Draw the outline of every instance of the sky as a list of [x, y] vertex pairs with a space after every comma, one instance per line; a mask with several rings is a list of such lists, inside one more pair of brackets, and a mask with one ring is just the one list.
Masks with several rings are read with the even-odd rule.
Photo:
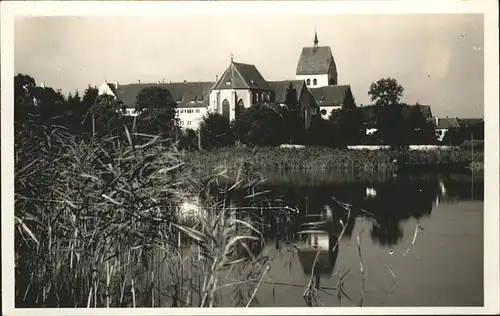
[[32, 76], [38, 83], [42, 82], [65, 93], [84, 90], [89, 84], [97, 86], [106, 81], [122, 84], [155, 82], [164, 79], [168, 81], [212, 81], [228, 67], [232, 53], [235, 61], [255, 65], [266, 80], [294, 79], [298, 60], [303, 46], [312, 46], [316, 28], [320, 46], [330, 46], [337, 66], [339, 84], [349, 84], [358, 105], [371, 103], [368, 92], [371, 83], [383, 77], [393, 77], [405, 88], [402, 101], [412, 104], [416, 102], [431, 105], [433, 115], [441, 117], [484, 117], [484, 33], [483, 16], [478, 14], [410, 14], [374, 15], [268, 15], [244, 14], [236, 15], [210, 15], [155, 17], [74, 17], [22, 17], [15, 20], [14, 71]]

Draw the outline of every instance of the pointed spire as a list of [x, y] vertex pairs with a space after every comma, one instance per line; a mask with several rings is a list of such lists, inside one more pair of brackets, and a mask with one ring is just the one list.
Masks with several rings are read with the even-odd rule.
[[316, 29], [315, 29], [314, 44], [314, 46], [315, 50], [318, 46], [319, 41], [318, 40]]

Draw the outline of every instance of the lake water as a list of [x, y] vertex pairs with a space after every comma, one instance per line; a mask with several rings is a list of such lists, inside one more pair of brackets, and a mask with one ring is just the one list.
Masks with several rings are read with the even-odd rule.
[[[267, 241], [260, 254], [269, 258], [270, 268], [265, 275], [250, 306], [271, 307], [307, 307], [303, 292], [310, 281], [320, 282], [311, 306], [358, 306], [362, 300], [362, 306], [483, 306], [483, 178], [482, 174], [459, 174], [408, 175], [378, 177], [373, 175], [367, 177], [348, 175], [335, 176], [294, 174], [268, 174], [268, 181], [257, 189], [269, 192], [249, 200], [236, 194], [230, 197], [232, 203], [239, 205], [252, 205], [289, 206], [299, 210], [299, 214], [288, 218], [285, 223], [263, 213], [260, 229]], [[220, 291], [219, 306], [245, 305], [253, 290], [244, 295], [236, 293], [228, 287]], [[220, 280], [220, 285], [239, 281], [237, 272], [227, 271], [226, 277]], [[333, 199], [354, 205], [350, 214]], [[329, 223], [315, 227], [306, 224], [319, 221]], [[338, 235], [341, 235], [338, 245], [334, 247]], [[360, 262], [362, 262], [364, 277], [363, 281]]]

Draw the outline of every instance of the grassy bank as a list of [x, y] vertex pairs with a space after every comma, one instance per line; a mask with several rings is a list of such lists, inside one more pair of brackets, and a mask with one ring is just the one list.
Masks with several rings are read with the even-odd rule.
[[[222, 167], [229, 170], [234, 170], [244, 162], [252, 164], [255, 169], [260, 171], [275, 170], [292, 171], [301, 170], [323, 172], [329, 172], [341, 170], [352, 170], [357, 173], [361, 172], [382, 173], [391, 173], [398, 170], [394, 160], [402, 156], [402, 153], [394, 150], [354, 150], [310, 147], [306, 148], [286, 148], [266, 147], [258, 148], [254, 150], [243, 148], [229, 147], [211, 151], [195, 152], [188, 152], [184, 154], [184, 160], [200, 168], [203, 173], [218, 167]], [[456, 163], [470, 161], [472, 157], [471, 150], [458, 147], [446, 150], [411, 151], [407, 153], [407, 160], [409, 164], [425, 164], [423, 165]], [[476, 170], [482, 169], [484, 153], [480, 152], [474, 152], [474, 160], [473, 165]]]

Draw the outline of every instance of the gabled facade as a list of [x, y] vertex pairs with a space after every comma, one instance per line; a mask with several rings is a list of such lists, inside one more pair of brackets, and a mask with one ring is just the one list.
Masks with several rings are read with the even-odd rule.
[[287, 93], [287, 91], [291, 86], [295, 90], [297, 98], [296, 102], [297, 102], [300, 107], [302, 116], [304, 120], [304, 126], [306, 129], [310, 127], [312, 122], [313, 118], [320, 115], [320, 109], [314, 97], [304, 81], [302, 80], [285, 80], [283, 81], [270, 81], [269, 85], [272, 89], [274, 93], [274, 97], [272, 98], [272, 102], [280, 105], [281, 106], [285, 106]]
[[249, 64], [237, 63], [232, 60], [229, 66], [215, 84], [210, 93], [210, 111], [214, 111], [225, 116], [230, 120], [234, 120], [241, 110], [251, 106], [271, 101], [273, 91], [266, 81], [254, 65]]
[[318, 88], [310, 88], [311, 92], [318, 104], [320, 108], [322, 119], [328, 119], [332, 111], [341, 109], [343, 107], [350, 108], [355, 107], [355, 103], [353, 95], [351, 89], [350, 85], [337, 85], [333, 86], [326, 86]]

